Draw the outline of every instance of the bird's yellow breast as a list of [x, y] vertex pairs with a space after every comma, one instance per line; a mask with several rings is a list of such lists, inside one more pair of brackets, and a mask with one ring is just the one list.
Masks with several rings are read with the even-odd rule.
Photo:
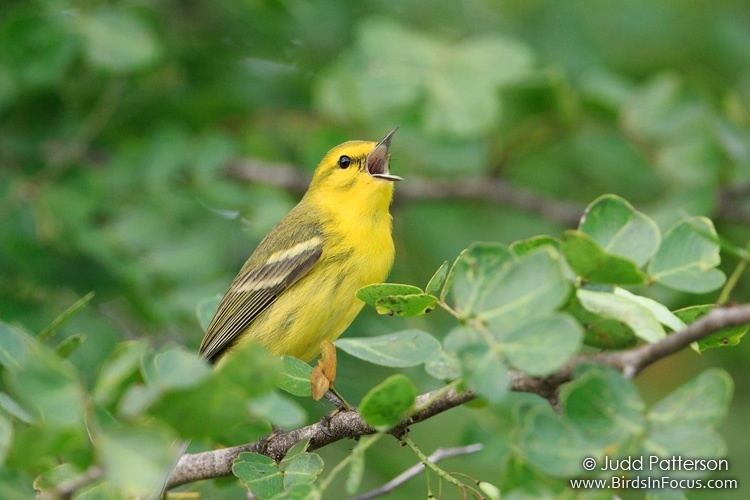
[[372, 205], [365, 213], [358, 213], [356, 203], [349, 210], [321, 211], [334, 219], [324, 224], [323, 251], [320, 259], [308, 273], [285, 292], [244, 331], [236, 345], [240, 346], [247, 342], [258, 342], [277, 355], [289, 355], [308, 361], [319, 353], [321, 342], [325, 340], [333, 341], [343, 333], [363, 307], [364, 303], [356, 297], [357, 290], [366, 285], [384, 281], [394, 261], [394, 248], [391, 232], [391, 217], [388, 211], [390, 192], [386, 204], [373, 211]]

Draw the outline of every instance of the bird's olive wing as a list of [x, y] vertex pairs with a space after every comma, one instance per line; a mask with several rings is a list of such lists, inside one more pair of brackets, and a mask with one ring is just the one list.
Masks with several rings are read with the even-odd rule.
[[216, 313], [209, 326], [200, 348], [200, 353], [211, 362], [216, 361], [226, 349], [230, 347], [242, 332], [246, 330], [259, 315], [273, 304], [280, 295], [310, 270], [320, 257], [322, 252], [322, 240], [318, 235], [272, 253], [259, 264], [252, 265], [255, 259], [251, 258], [233, 282], [220, 303]]

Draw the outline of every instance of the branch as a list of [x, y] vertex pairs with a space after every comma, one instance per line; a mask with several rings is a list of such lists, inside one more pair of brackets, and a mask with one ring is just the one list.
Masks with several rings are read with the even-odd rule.
[[[456, 200], [477, 201], [515, 208], [527, 212], [534, 213], [554, 222], [569, 226], [575, 226], [584, 210], [584, 206], [572, 201], [559, 200], [520, 186], [516, 186], [505, 180], [492, 177], [478, 177], [443, 179], [430, 179], [410, 175], [395, 191], [396, 199], [402, 201], [425, 200]], [[308, 175], [292, 164], [272, 162], [251, 158], [234, 161], [229, 167], [228, 173], [231, 177], [242, 182], [267, 184], [298, 193], [304, 193], [309, 183]], [[750, 183], [733, 186], [728, 186], [719, 190], [717, 213], [719, 217], [738, 222], [750, 222], [750, 209], [743, 207], [739, 200], [750, 195]]]
[[[560, 385], [570, 380], [576, 368], [584, 364], [596, 363], [611, 366], [620, 370], [628, 377], [632, 377], [649, 365], [686, 347], [691, 343], [722, 329], [750, 323], [750, 304], [715, 309], [680, 331], [676, 332], [657, 342], [622, 351], [579, 356], [556, 373], [544, 378], [534, 378], [519, 372], [512, 372], [511, 391], [536, 393], [556, 404], [557, 390]], [[294, 430], [273, 434], [259, 441], [238, 446], [182, 456], [168, 481], [168, 488], [195, 481], [230, 475], [233, 462], [240, 453], [247, 451], [258, 452], [279, 461], [296, 442], [306, 439], [310, 439], [310, 449], [317, 449], [345, 438], [353, 438], [377, 432], [367, 424], [355, 409], [339, 412], [316, 423]], [[475, 394], [470, 390], [458, 391], [453, 388], [442, 388], [418, 396], [416, 405], [420, 410], [390, 431], [392, 435], [400, 436], [413, 424], [423, 421], [475, 398]]]
[[[395, 489], [421, 473], [425, 467], [424, 463], [419, 462], [414, 465], [380, 487], [375, 488], [357, 496], [355, 500], [369, 500], [389, 493]], [[439, 448], [426, 458], [432, 463], [436, 463], [442, 460], [459, 456], [480, 452], [484, 446], [480, 443], [476, 443], [465, 446], [448, 448]]]
[[[585, 207], [576, 203], [558, 200], [496, 178], [473, 178], [431, 179], [409, 176], [406, 182], [401, 183], [396, 190], [397, 200], [458, 200], [479, 201], [512, 207], [528, 212], [535, 213], [552, 221], [569, 226], [576, 225]], [[246, 182], [268, 184], [302, 194], [308, 187], [309, 179], [301, 170], [289, 164], [268, 162], [256, 159], [244, 159], [232, 163], [229, 168], [229, 174], [232, 178]]]
[[43, 500], [56, 500], [72, 498], [75, 493], [80, 489], [101, 478], [104, 472], [99, 466], [92, 466], [82, 474], [69, 479], [60, 483], [53, 488], [39, 493], [37, 498]]

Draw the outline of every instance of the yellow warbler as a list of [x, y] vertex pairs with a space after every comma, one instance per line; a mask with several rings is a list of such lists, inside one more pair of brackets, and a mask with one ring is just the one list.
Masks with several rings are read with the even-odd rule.
[[380, 142], [350, 141], [335, 147], [326, 154], [316, 169], [310, 185], [302, 200], [265, 237], [246, 262], [224, 296], [208, 328], [200, 348], [201, 355], [214, 363], [234, 348], [248, 342], [257, 342], [276, 355], [286, 354], [308, 361], [317, 355], [322, 341], [336, 339], [348, 326], [364, 305], [355, 295], [359, 288], [385, 279], [393, 263], [394, 247], [391, 234], [392, 222], [389, 210], [393, 192], [393, 181], [401, 179], [389, 172], [389, 149], [394, 128]]

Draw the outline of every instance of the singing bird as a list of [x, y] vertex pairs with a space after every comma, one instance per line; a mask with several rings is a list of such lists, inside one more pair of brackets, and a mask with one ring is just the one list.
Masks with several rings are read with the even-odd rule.
[[389, 173], [390, 143], [396, 129], [392, 129], [380, 142], [348, 141], [331, 149], [318, 165], [308, 189], [299, 203], [266, 236], [247, 260], [223, 297], [202, 341], [199, 353], [214, 364], [234, 349], [249, 342], [261, 344], [275, 355], [290, 355], [308, 362], [319, 353], [322, 340], [334, 341], [349, 326], [364, 305], [355, 295], [358, 289], [369, 284], [385, 281], [393, 263], [392, 219], [389, 210], [395, 181], [402, 179]]

